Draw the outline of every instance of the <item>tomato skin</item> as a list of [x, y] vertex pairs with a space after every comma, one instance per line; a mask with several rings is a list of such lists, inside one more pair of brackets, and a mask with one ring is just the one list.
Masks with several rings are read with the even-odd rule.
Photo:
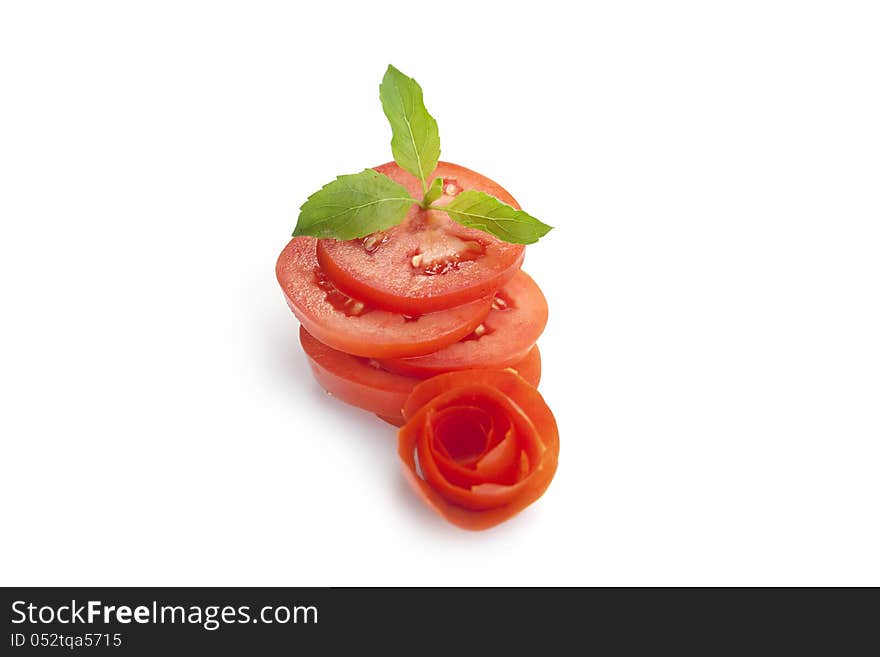
[[385, 369], [407, 375], [427, 377], [446, 372], [468, 369], [502, 369], [513, 366], [525, 358], [543, 331], [548, 318], [548, 307], [545, 297], [535, 282], [524, 271], [520, 271], [498, 292], [497, 301], [505, 306], [501, 308], [494, 304], [482, 326], [488, 333], [477, 339], [472, 335], [441, 350], [422, 356], [398, 359], [384, 359], [380, 361]]
[[539, 349], [537, 345], [534, 345], [525, 358], [506, 369], [512, 370], [521, 377], [534, 388], [538, 388], [540, 382], [542, 370], [542, 363]]
[[311, 335], [301, 325], [300, 330], [300, 342], [306, 354], [314, 376], [320, 385], [334, 396], [342, 401], [380, 415], [399, 417], [405, 402], [412, 390], [422, 380], [388, 372], [371, 366], [361, 358], [341, 352], [323, 344]]
[[[514, 275], [522, 264], [525, 252], [524, 246], [504, 242], [485, 232], [459, 225], [441, 211], [425, 210], [414, 204], [403, 224], [390, 229], [382, 234], [387, 238], [372, 251], [366, 250], [364, 239], [342, 241], [323, 239], [318, 242], [317, 255], [320, 265], [334, 284], [349, 295], [371, 302], [378, 307], [411, 315], [451, 308], [492, 294]], [[452, 235], [467, 243], [479, 243], [484, 251], [472, 259], [463, 259], [448, 270], [430, 275], [424, 274], [411, 263], [413, 256], [422, 248], [431, 249], [422, 243], [433, 235]], [[516, 200], [498, 184], [468, 169], [441, 161], [429, 178], [441, 177], [458, 191], [474, 189], [493, 195], [519, 210]], [[412, 175], [391, 162], [374, 168], [407, 187], [414, 197], [421, 198], [421, 185]], [[454, 197], [445, 193], [435, 204], [444, 205]]]
[[[541, 379], [542, 366], [540, 353], [536, 344], [528, 353], [524, 359], [508, 368], [507, 369], [517, 374], [532, 386], [537, 388]], [[391, 416], [377, 413], [377, 416], [384, 421], [398, 427], [402, 427], [407, 421], [400, 415]], [[424, 379], [417, 379], [413, 378], [420, 383]], [[462, 368], [465, 369], [479, 369], [477, 368]]]
[[[301, 326], [299, 332], [300, 342], [306, 355], [314, 377], [323, 388], [341, 401], [379, 415], [384, 420], [397, 426], [403, 425], [402, 412], [403, 406], [415, 386], [421, 383], [422, 379], [388, 372], [371, 363], [368, 359], [341, 352], [320, 342]], [[536, 387], [540, 378], [541, 366], [540, 355], [536, 347], [522, 362], [517, 364], [521, 375]]]
[[401, 427], [405, 424], [405, 420], [400, 416], [393, 417], [376, 414], [376, 417], [393, 426], [397, 427]]
[[537, 390], [516, 374], [505, 370], [474, 370], [438, 375], [416, 386], [404, 406], [405, 425], [398, 431], [398, 451], [408, 480], [429, 505], [448, 521], [465, 529], [480, 530], [492, 527], [520, 512], [543, 495], [555, 475], [559, 451], [558, 428], [551, 412]]
[[435, 351], [455, 342], [473, 331], [488, 314], [493, 299], [482, 299], [451, 309], [422, 315], [414, 319], [379, 309], [370, 309], [358, 315], [348, 315], [329, 301], [326, 287], [322, 287], [316, 277], [320, 274], [315, 253], [317, 239], [309, 237], [296, 237], [291, 240], [280, 255], [276, 267], [276, 275], [291, 309], [306, 329], [322, 342], [342, 351], [364, 357], [391, 358], [420, 355]]

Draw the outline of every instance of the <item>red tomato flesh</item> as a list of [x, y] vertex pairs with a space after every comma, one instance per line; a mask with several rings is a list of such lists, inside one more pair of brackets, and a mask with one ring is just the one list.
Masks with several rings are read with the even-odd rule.
[[[374, 413], [391, 423], [400, 426], [403, 422], [401, 415], [405, 402], [415, 386], [421, 383], [423, 379], [401, 375], [383, 370], [375, 360], [356, 356], [339, 351], [322, 343], [301, 326], [300, 331], [300, 342], [309, 360], [309, 364], [316, 379], [323, 388], [342, 401]], [[528, 382], [536, 388], [540, 379], [541, 367], [540, 355], [536, 346], [514, 369]]]
[[519, 271], [494, 297], [492, 309], [481, 325], [462, 340], [434, 353], [416, 357], [397, 359], [384, 359], [380, 361], [385, 369], [407, 375], [426, 377], [446, 372], [467, 369], [505, 369], [524, 359], [544, 329], [548, 316], [548, 308], [546, 300], [537, 284], [524, 271]]
[[472, 332], [488, 314], [492, 301], [490, 296], [454, 308], [413, 317], [374, 308], [364, 302], [341, 293], [323, 275], [316, 261], [316, 238], [298, 237], [291, 240], [279, 257], [276, 267], [276, 274], [291, 309], [306, 329], [323, 343], [345, 352], [365, 357], [392, 358], [420, 355], [435, 351], [455, 342]]
[[[490, 295], [512, 277], [522, 264], [525, 246], [506, 243], [485, 232], [459, 225], [441, 211], [425, 210], [415, 204], [402, 224], [362, 239], [343, 241], [319, 239], [317, 254], [320, 265], [332, 282], [345, 293], [384, 309], [414, 315], [455, 307]], [[445, 194], [434, 204], [443, 206], [463, 190], [483, 191], [518, 209], [519, 205], [511, 195], [495, 182], [468, 169], [441, 161], [429, 178], [443, 177]], [[414, 197], [421, 198], [420, 182], [393, 162], [375, 168], [407, 188]]]

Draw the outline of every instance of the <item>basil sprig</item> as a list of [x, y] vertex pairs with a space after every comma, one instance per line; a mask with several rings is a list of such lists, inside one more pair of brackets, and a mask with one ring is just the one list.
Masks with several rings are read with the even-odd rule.
[[424, 104], [422, 90], [416, 81], [389, 65], [380, 87], [380, 98], [384, 112], [392, 128], [391, 148], [396, 163], [419, 180], [423, 195], [421, 200], [412, 197], [406, 188], [385, 175], [370, 169], [354, 174], [340, 176], [310, 196], [302, 206], [293, 235], [346, 240], [364, 237], [374, 232], [390, 228], [402, 222], [412, 205], [446, 212], [451, 218], [462, 225], [482, 230], [510, 243], [532, 244], [552, 228], [522, 210], [518, 210], [483, 192], [463, 191], [445, 206], [434, 205], [443, 193], [443, 179], [438, 177], [428, 181], [436, 167], [441, 152], [437, 121], [429, 114]]

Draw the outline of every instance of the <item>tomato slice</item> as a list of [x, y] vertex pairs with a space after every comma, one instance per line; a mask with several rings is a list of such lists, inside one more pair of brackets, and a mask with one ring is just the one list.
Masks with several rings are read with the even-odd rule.
[[[374, 413], [391, 423], [400, 426], [403, 422], [401, 414], [405, 402], [415, 386], [421, 383], [422, 379], [384, 371], [376, 360], [351, 355], [329, 347], [312, 336], [304, 327], [300, 327], [300, 341], [316, 379], [323, 388], [342, 401]], [[522, 362], [517, 364], [516, 371], [533, 386], [537, 386], [540, 379], [541, 365], [540, 355], [536, 346]]]
[[404, 403], [414, 387], [422, 380], [384, 371], [375, 360], [354, 356], [334, 349], [322, 343], [310, 334], [304, 327], [300, 327], [300, 342], [307, 356], [314, 375], [320, 385], [334, 396], [344, 402], [383, 416], [400, 417]]
[[524, 271], [520, 271], [495, 295], [492, 308], [484, 322], [462, 340], [434, 353], [410, 358], [381, 360], [382, 366], [388, 370], [415, 376], [426, 377], [445, 372], [467, 369], [502, 369], [512, 366], [525, 358], [545, 327], [548, 315], [547, 302], [538, 285]]
[[[414, 204], [404, 222], [396, 227], [355, 240], [343, 241], [323, 239], [318, 242], [317, 254], [320, 265], [333, 283], [346, 293], [382, 308], [413, 315], [450, 308], [490, 295], [512, 277], [522, 264], [525, 246], [506, 243], [483, 231], [464, 227], [452, 220], [443, 211], [425, 210]], [[441, 161], [429, 178], [443, 177], [445, 194], [435, 203], [442, 206], [463, 190], [476, 190], [486, 192], [515, 207], [519, 206], [510, 194], [496, 183], [468, 169]], [[413, 176], [392, 162], [375, 168], [408, 188], [417, 199], [421, 196], [420, 184]]]
[[455, 342], [473, 331], [488, 314], [492, 301], [491, 297], [481, 299], [447, 310], [411, 317], [378, 309], [342, 293], [324, 277], [316, 261], [316, 238], [298, 237], [291, 240], [279, 257], [276, 267], [276, 274], [291, 309], [306, 329], [324, 343], [348, 353], [366, 357], [389, 358], [419, 355], [433, 352]]

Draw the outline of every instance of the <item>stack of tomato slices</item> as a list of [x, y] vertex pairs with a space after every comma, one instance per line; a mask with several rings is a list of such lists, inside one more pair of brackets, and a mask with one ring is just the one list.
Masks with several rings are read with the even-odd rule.
[[[547, 322], [548, 306], [537, 284], [521, 268], [525, 247], [504, 242], [483, 231], [461, 226], [444, 213], [413, 206], [403, 224], [361, 239], [345, 241], [301, 237], [293, 238], [278, 258], [276, 273], [290, 307], [301, 323], [300, 339], [316, 379], [324, 389], [343, 401], [369, 411], [398, 426], [403, 424], [402, 410], [413, 388], [424, 380], [443, 373], [467, 370], [513, 370], [534, 387], [540, 380], [541, 362], [536, 342]], [[466, 168], [441, 162], [432, 176], [443, 178], [443, 195], [436, 203], [441, 206], [466, 189], [486, 192], [517, 208], [517, 202], [498, 184]], [[420, 182], [391, 162], [376, 169], [420, 195]]]

